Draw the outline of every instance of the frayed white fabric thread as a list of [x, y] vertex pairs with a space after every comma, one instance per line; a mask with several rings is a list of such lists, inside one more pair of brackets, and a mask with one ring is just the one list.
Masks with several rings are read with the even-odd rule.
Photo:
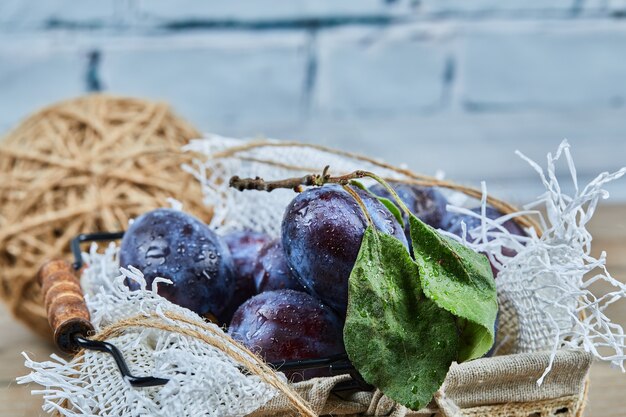
[[[604, 185], [621, 177], [626, 173], [626, 167], [612, 173], [602, 173], [583, 188], [579, 187], [569, 143], [563, 140], [554, 156], [548, 153], [546, 171], [519, 151], [517, 152], [538, 174], [546, 190], [535, 202], [524, 206], [526, 210], [491, 220], [485, 216], [487, 190], [483, 182], [482, 214], [478, 214], [461, 207], [449, 207], [447, 211], [460, 213], [479, 218], [482, 225], [472, 230], [466, 230], [464, 223], [462, 238], [446, 233], [477, 251], [486, 253], [499, 272], [496, 282], [499, 294], [514, 306], [519, 320], [519, 334], [516, 346], [517, 353], [550, 350], [552, 354], [550, 364], [538, 382], [540, 384], [551, 369], [556, 351], [561, 348], [585, 349], [598, 359], [610, 362], [624, 371], [626, 340], [622, 327], [612, 322], [604, 313], [608, 306], [626, 298], [626, 285], [612, 277], [606, 267], [606, 253], [602, 252], [598, 259], [591, 255], [592, 236], [586, 228], [600, 200], [609, 197]], [[527, 229], [528, 236], [511, 235], [501, 224], [524, 213], [538, 217], [544, 233], [539, 238], [533, 229]], [[564, 156], [574, 187], [574, 195], [568, 195], [563, 191], [556, 174], [556, 165]], [[599, 281], [609, 284], [612, 290], [600, 295], [593, 294], [590, 287]], [[514, 249], [517, 253], [513, 258], [502, 255], [502, 248]], [[468, 242], [467, 236], [471, 236], [473, 243]], [[538, 209], [545, 209], [545, 217]]]
[[182, 211], [183, 209], [183, 203], [180, 201], [174, 198], [168, 197], [166, 200], [170, 205], [171, 208], [178, 211]]
[[[31, 369], [31, 374], [18, 378], [18, 383], [36, 383], [44, 387], [32, 392], [44, 396], [43, 410], [47, 412], [57, 411], [65, 417], [92, 416], [229, 416], [241, 416], [252, 412], [272, 398], [277, 392], [255, 375], [243, 375], [236, 363], [222, 351], [194, 338], [153, 328], [127, 328], [123, 334], [107, 340], [119, 348], [134, 375], [150, 375], [170, 379], [164, 387], [133, 388], [123, 379], [110, 355], [84, 350], [82, 357], [67, 361], [53, 354], [50, 361], [36, 362], [23, 352], [26, 367]], [[106, 326], [137, 315], [157, 316], [163, 321], [200, 332], [211, 339], [216, 337], [198, 326], [174, 321], [165, 316], [165, 312], [177, 313], [196, 323], [203, 323], [202, 319], [191, 311], [175, 305], [156, 294], [157, 285], [167, 285], [171, 281], [156, 279], [151, 289], [145, 288], [146, 282], [140, 271], [132, 267], [118, 269], [117, 247], [110, 245], [102, 254], [98, 254], [94, 245], [84, 259], [88, 266], [81, 281], [96, 332]], [[125, 278], [141, 283], [142, 290], [130, 291], [124, 283]]]
[[[391, 170], [382, 168], [368, 162], [354, 159], [317, 149], [294, 146], [266, 147], [259, 147], [240, 152], [231, 157], [222, 157], [221, 153], [226, 150], [246, 144], [246, 141], [214, 135], [210, 135], [205, 138], [192, 141], [183, 149], [205, 155], [205, 159], [198, 159], [183, 168], [201, 182], [204, 199], [204, 203], [213, 207], [214, 215], [209, 225], [212, 229], [227, 232], [246, 229], [264, 232], [274, 237], [279, 237], [282, 218], [285, 208], [295, 196], [294, 190], [278, 189], [270, 193], [250, 191], [240, 192], [229, 187], [229, 179], [235, 175], [242, 177], [261, 177], [267, 180], [275, 180], [321, 172], [328, 164], [331, 175], [341, 175], [358, 169], [375, 171], [379, 175], [390, 178], [407, 179], [404, 175]], [[364, 180], [364, 185], [372, 184], [372, 181]], [[268, 139], [269, 142], [278, 143], [280, 142]]]

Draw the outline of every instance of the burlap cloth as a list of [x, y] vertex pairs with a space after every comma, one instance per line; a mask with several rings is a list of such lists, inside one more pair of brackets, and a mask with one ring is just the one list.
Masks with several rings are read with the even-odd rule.
[[[577, 417], [582, 415], [591, 356], [585, 352], [562, 350], [557, 353], [553, 365], [553, 369], [540, 387], [536, 382], [549, 364], [549, 353], [516, 354], [476, 360], [460, 364], [453, 364], [442, 387], [429, 407], [418, 411], [412, 411], [391, 401], [379, 391], [338, 394], [331, 393], [332, 388], [339, 382], [346, 380], [350, 376], [338, 376], [330, 378], [320, 378], [294, 384], [293, 388], [307, 401], [315, 412], [322, 415], [363, 416], [383, 416], [398, 417], [411, 416], [468, 417], [488, 416], [499, 417]], [[251, 415], [252, 417], [279, 416], [293, 416], [295, 411], [284, 396], [278, 396]]]

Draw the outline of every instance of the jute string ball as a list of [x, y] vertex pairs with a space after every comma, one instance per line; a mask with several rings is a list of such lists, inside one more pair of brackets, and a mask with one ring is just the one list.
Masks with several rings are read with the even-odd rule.
[[55, 104], [38, 112], [24, 121], [0, 142], [0, 295], [15, 316], [22, 320], [38, 333], [48, 336], [50, 332], [36, 276], [37, 269], [45, 259], [69, 254], [69, 241], [79, 233], [122, 230], [127, 227], [129, 219], [154, 208], [169, 206], [168, 197], [180, 200], [186, 210], [208, 222], [212, 213], [201, 202], [200, 183], [182, 169], [181, 164], [190, 163], [194, 155], [182, 152], [180, 148], [190, 140], [201, 136], [193, 126], [174, 115], [167, 104], [136, 99], [103, 95], [90, 95]]

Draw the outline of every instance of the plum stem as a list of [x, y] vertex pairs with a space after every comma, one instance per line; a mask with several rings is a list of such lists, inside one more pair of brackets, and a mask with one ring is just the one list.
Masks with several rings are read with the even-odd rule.
[[328, 173], [329, 166], [326, 166], [321, 174], [311, 174], [300, 177], [289, 178], [281, 180], [271, 181], [267, 181], [259, 177], [253, 178], [241, 178], [237, 176], [230, 177], [229, 186], [241, 191], [248, 190], [257, 190], [270, 192], [276, 189], [292, 189], [297, 192], [301, 192], [304, 186], [322, 186], [329, 183], [343, 185], [348, 185], [351, 180], [362, 178], [368, 176], [366, 171], [355, 171], [345, 175], [333, 177]]
[[369, 226], [373, 226], [374, 224], [372, 219], [363, 201], [356, 191], [354, 189], [347, 185], [342, 185], [342, 186], [345, 190], [345, 191], [349, 193], [357, 203], [359, 205], [362, 212], [366, 218], [368, 225]]
[[255, 190], [271, 192], [275, 189], [292, 189], [297, 192], [303, 191], [303, 186], [322, 186], [325, 184], [338, 184], [345, 187], [353, 180], [369, 177], [381, 184], [392, 196], [403, 211], [408, 215], [412, 213], [400, 198], [394, 189], [383, 179], [377, 175], [371, 172], [362, 170], [357, 170], [344, 175], [333, 177], [328, 173], [330, 167], [326, 165], [321, 174], [311, 174], [300, 177], [289, 178], [281, 180], [271, 181], [267, 181], [259, 177], [253, 178], [241, 178], [237, 176], [230, 177], [229, 186], [241, 191], [248, 190]]
[[241, 191], [246, 190], [257, 190], [270, 192], [278, 188], [292, 189], [297, 192], [301, 192], [303, 186], [322, 186], [329, 183], [341, 185], [354, 199], [360, 207], [366, 219], [369, 226], [373, 226], [373, 221], [361, 197], [349, 186], [350, 182], [356, 179], [367, 177], [371, 177], [377, 181], [384, 181], [374, 174], [366, 171], [358, 170], [342, 176], [332, 177], [328, 172], [330, 167], [327, 165], [323, 170], [321, 175], [317, 174], [310, 174], [305, 176], [273, 181], [266, 181], [260, 177], [252, 178], [241, 178], [237, 176], [230, 177], [229, 186]]
[[355, 171], [361, 174], [365, 177], [368, 177], [373, 179], [383, 186], [391, 195], [394, 199], [400, 208], [409, 216], [412, 214], [410, 210], [406, 205], [401, 199], [395, 190], [383, 179], [377, 175], [371, 172], [365, 171]]

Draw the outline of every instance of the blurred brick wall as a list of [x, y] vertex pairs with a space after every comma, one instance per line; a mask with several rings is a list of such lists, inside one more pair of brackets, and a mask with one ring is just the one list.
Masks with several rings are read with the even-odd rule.
[[[450, 177], [475, 182], [487, 178], [492, 191], [510, 198], [525, 199], [539, 192], [533, 172], [512, 153], [518, 148], [539, 159], [566, 137], [573, 143], [581, 180], [587, 180], [600, 171], [626, 165], [626, 13], [626, 1], [556, 0], [549, 2], [533, 0], [424, 0], [420, 1], [332, 0], [143, 1], [49, 0], [45, 2], [0, 1], [0, 131], [5, 131], [39, 106], [95, 89], [167, 100], [182, 114], [206, 131], [239, 136], [264, 135], [317, 142], [374, 155], [430, 174], [440, 167]], [[626, 185], [611, 188], [616, 198], [626, 199]]]

